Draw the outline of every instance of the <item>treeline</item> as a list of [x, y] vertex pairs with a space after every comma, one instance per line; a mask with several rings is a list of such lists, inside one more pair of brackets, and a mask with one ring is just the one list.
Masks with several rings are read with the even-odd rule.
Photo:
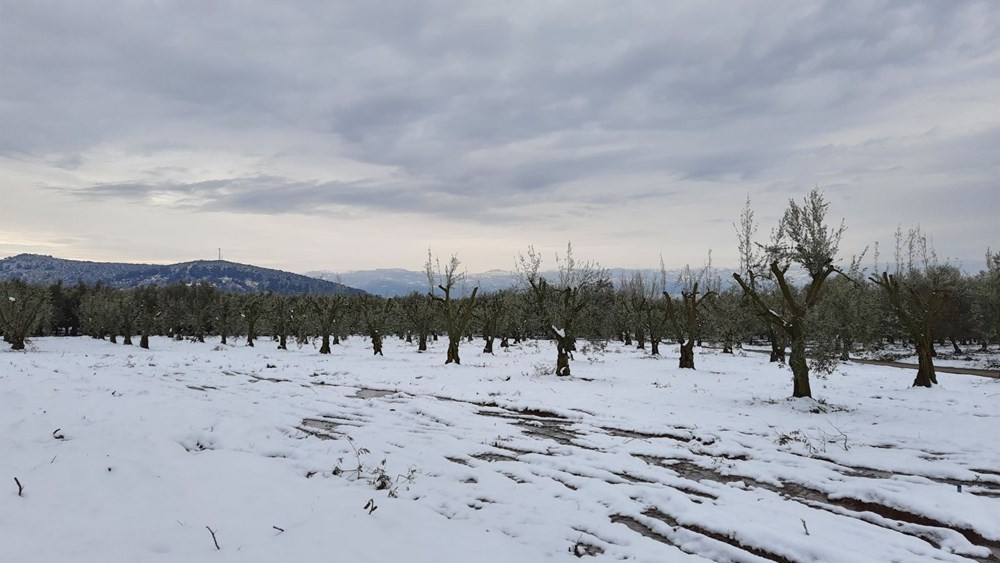
[[[626, 279], [612, 280], [598, 264], [576, 262], [571, 247], [555, 260], [557, 274], [550, 280], [541, 275], [542, 256], [530, 247], [520, 258], [521, 287], [487, 294], [472, 290], [467, 298], [452, 296], [466, 281], [455, 256], [444, 264], [427, 255], [428, 292], [388, 299], [376, 296], [244, 294], [224, 293], [206, 283], [148, 286], [126, 290], [80, 284], [35, 286], [18, 281], [0, 282], [0, 329], [6, 342], [19, 351], [31, 335], [85, 336], [149, 348], [151, 335], [203, 341], [210, 336], [221, 337], [223, 343], [286, 346], [316, 342], [322, 355], [351, 334], [369, 338], [374, 354], [382, 354], [382, 338], [391, 334], [412, 343], [416, 352], [426, 351], [428, 339], [448, 338], [447, 363], [460, 363], [459, 342], [479, 339], [484, 353], [530, 338], [546, 338], [556, 342], [555, 374], [569, 375], [578, 340], [619, 340], [656, 356], [666, 341], [680, 346], [680, 367], [695, 368], [694, 346], [710, 342], [728, 353], [750, 341], [770, 343], [772, 362], [788, 362], [793, 372], [793, 396], [810, 396], [809, 370], [828, 370], [857, 351], [878, 349], [890, 343], [910, 343], [922, 364], [914, 385], [936, 384], [932, 360], [938, 347], [947, 346], [957, 353], [970, 346], [986, 350], [990, 344], [1000, 344], [1000, 255], [987, 250], [987, 270], [966, 276], [956, 266], [938, 261], [921, 230], [898, 231], [893, 264], [881, 264], [876, 250], [867, 269], [864, 254], [839, 265], [837, 254], [843, 224], [831, 226], [826, 219], [827, 204], [816, 190], [801, 203], [792, 201], [767, 244], [753, 241], [757, 229], [749, 203], [736, 227], [742, 263], [732, 282], [723, 279], [710, 263], [699, 269], [685, 267], [677, 280], [669, 279], [662, 263], [658, 277], [637, 273]], [[672, 295], [666, 291], [673, 281], [682, 289]]]

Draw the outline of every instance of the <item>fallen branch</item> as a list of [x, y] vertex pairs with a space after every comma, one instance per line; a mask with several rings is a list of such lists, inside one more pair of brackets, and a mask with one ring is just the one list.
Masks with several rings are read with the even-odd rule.
[[221, 550], [216, 537], [216, 532], [213, 530], [208, 526], [206, 526], [206, 527], [212, 536], [213, 542], [217, 550]]
[[14, 480], [18, 488], [18, 495], [19, 497], [23, 497], [23, 486], [22, 484], [17, 477], [14, 477]]

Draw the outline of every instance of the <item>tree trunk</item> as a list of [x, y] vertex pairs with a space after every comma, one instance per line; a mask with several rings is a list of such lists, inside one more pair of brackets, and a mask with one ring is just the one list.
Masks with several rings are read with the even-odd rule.
[[280, 336], [279, 334], [279, 340], [278, 349], [281, 350], [287, 350], [287, 337], [285, 334], [281, 334]]
[[227, 345], [228, 343], [227, 339], [227, 335], [224, 333], [222, 334], [221, 335], [221, 344], [223, 345]]
[[485, 338], [485, 344], [483, 352], [484, 353], [494, 354], [493, 346], [494, 342], [494, 337], [490, 336]]
[[449, 343], [447, 351], [446, 365], [451, 363], [455, 363], [460, 365], [459, 348], [459, 343], [461, 340], [460, 336], [455, 339], [449, 338]]
[[631, 334], [627, 331], [625, 331], [623, 335], [623, 344], [626, 346], [630, 346], [634, 343], [632, 341]]
[[11, 345], [11, 349], [17, 351], [25, 349], [25, 341], [23, 337], [19, 336], [12, 336], [9, 340]]
[[418, 352], [424, 352], [428, 350], [427, 341], [427, 335], [423, 333], [418, 335]]
[[659, 356], [659, 343], [660, 343], [658, 338], [652, 338], [651, 336], [650, 343], [650, 354], [654, 356]]
[[771, 347], [770, 362], [776, 362], [784, 364], [786, 360], [785, 349], [783, 342], [776, 336], [770, 339]]
[[694, 349], [694, 340], [689, 340], [682, 342], [680, 348], [680, 354], [679, 367], [686, 369], [695, 369], [694, 356], [693, 347]]
[[143, 332], [140, 338], [140, 348], [145, 349], [149, 349], [149, 336], [147, 333]]
[[500, 347], [503, 348], [508, 348], [510, 345], [507, 336], [502, 336], [504, 337], [501, 337]]
[[645, 350], [645, 333], [642, 331], [637, 331], [636, 336], [636, 340], [637, 344], [636, 345], [637, 349]]
[[377, 355], [384, 356], [382, 349], [382, 338], [380, 334], [372, 334], [371, 337], [373, 349], [373, 355]]
[[564, 344], [563, 339], [559, 338], [557, 341], [557, 361], [556, 376], [570, 376], [571, 374], [569, 362], [569, 350]]
[[793, 397], [811, 397], [811, 391], [809, 377], [809, 372], [805, 349], [805, 340], [804, 335], [799, 334], [792, 337], [791, 354], [789, 361], [793, 376]]
[[724, 341], [723, 346], [722, 353], [727, 354], [732, 354], [734, 353], [733, 348], [731, 341], [728, 340]]
[[840, 360], [845, 362], [850, 360], [850, 354], [852, 347], [852, 342], [848, 339], [844, 338], [841, 342], [842, 342], [842, 348], [840, 358]]
[[125, 334], [124, 337], [123, 341], [123, 345], [129, 346], [133, 345], [132, 339], [130, 334]]
[[918, 370], [917, 375], [912, 386], [931, 387], [937, 383], [935, 370], [932, 359], [933, 357], [929, 350], [932, 347], [919, 343], [917, 344], [918, 366]]
[[963, 352], [959, 345], [957, 341], [954, 337], [950, 337], [950, 341], [953, 347], [953, 350], [955, 354], [963, 354]]
[[319, 354], [330, 354], [331, 352], [330, 342], [330, 338], [329, 334], [324, 331], [322, 338], [321, 348]]
[[117, 344], [117, 338], [116, 334], [112, 333], [109, 336], [109, 342], [112, 344]]
[[340, 339], [339, 334], [335, 332], [333, 336], [332, 346], [333, 345], [339, 345], [340, 343]]

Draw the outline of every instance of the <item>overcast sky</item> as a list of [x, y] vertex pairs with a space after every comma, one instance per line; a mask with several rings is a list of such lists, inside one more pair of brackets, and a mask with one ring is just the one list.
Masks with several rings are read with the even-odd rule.
[[668, 266], [701, 263], [710, 247], [717, 266], [737, 263], [733, 226], [749, 193], [765, 237], [790, 197], [800, 198], [815, 185], [825, 190], [834, 219], [846, 218], [845, 256], [881, 239], [884, 260], [896, 225], [920, 224], [943, 256], [979, 265], [986, 247], [1000, 248], [1000, 1], [971, 1], [545, 1], [184, 2], [0, 0], [0, 257], [25, 252], [94, 260], [170, 262], [214, 257], [219, 246], [227, 259], [298, 271], [422, 266], [428, 245], [443, 256], [456, 251], [470, 271], [513, 267], [515, 254], [531, 243], [549, 255], [572, 239], [576, 255], [613, 267], [657, 267], [661, 252]]

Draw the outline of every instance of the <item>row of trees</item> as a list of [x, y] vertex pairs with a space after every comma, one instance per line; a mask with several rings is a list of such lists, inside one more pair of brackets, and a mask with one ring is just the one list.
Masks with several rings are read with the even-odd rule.
[[787, 361], [793, 374], [793, 396], [811, 396], [809, 370], [827, 370], [860, 348], [876, 348], [895, 341], [912, 343], [920, 363], [915, 385], [930, 386], [936, 383], [933, 362], [935, 347], [948, 342], [957, 353], [964, 346], [1000, 343], [1000, 255], [987, 250], [987, 270], [966, 277], [955, 266], [939, 261], [919, 228], [897, 232], [894, 264], [880, 264], [876, 247], [870, 272], [863, 267], [864, 253], [843, 263], [837, 258], [844, 224], [831, 224], [827, 218], [828, 204], [816, 189], [801, 202], [792, 201], [766, 243], [754, 240], [758, 230], [749, 201], [736, 227], [741, 264], [728, 285], [710, 263], [697, 271], [685, 266], [678, 278], [670, 280], [662, 261], [657, 277], [637, 272], [626, 279], [612, 280], [597, 264], [575, 260], [571, 246], [556, 261], [556, 276], [545, 277], [542, 256], [531, 247], [517, 260], [522, 287], [481, 295], [476, 287], [464, 297], [455, 296], [468, 283], [455, 256], [443, 264], [429, 253], [425, 268], [429, 291], [399, 298], [222, 293], [205, 282], [121, 290], [98, 286], [33, 286], [17, 281], [0, 283], [0, 331], [14, 349], [24, 349], [26, 337], [37, 334], [86, 335], [131, 345], [137, 335], [140, 347], [147, 348], [152, 334], [203, 341], [208, 335], [220, 335], [224, 344], [236, 336], [251, 347], [264, 335], [286, 350], [290, 339], [302, 343], [317, 339], [322, 355], [350, 334], [370, 338], [373, 354], [381, 355], [383, 336], [394, 334], [413, 343], [418, 352], [426, 352], [428, 340], [443, 335], [449, 339], [445, 363], [461, 363], [459, 342], [481, 336], [485, 353], [492, 353], [497, 338], [501, 347], [526, 338], [548, 338], [556, 343], [555, 374], [568, 377], [578, 339], [603, 340], [617, 339], [656, 355], [667, 338], [680, 347], [680, 367], [695, 369], [694, 346], [708, 340], [727, 351], [753, 340], [769, 342], [772, 362]]

